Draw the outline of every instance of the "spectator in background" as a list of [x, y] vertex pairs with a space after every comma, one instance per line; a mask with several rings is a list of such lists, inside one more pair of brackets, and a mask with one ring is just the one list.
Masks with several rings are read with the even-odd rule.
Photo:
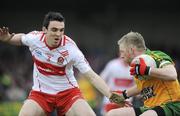
[[179, 83], [180, 81], [180, 59], [179, 61], [176, 57], [175, 61], [174, 61], [177, 72]]
[[0, 68], [0, 101], [6, 101], [10, 99], [8, 97], [6, 91], [10, 89], [12, 83], [12, 79], [10, 74], [6, 72], [3, 68]]
[[[116, 91], [121, 90], [121, 91], [125, 90], [134, 85], [134, 81], [132, 76], [131, 76], [129, 71], [130, 69], [129, 65], [120, 58], [120, 55], [119, 57], [114, 59], [110, 60], [100, 74], [100, 75], [105, 81], [111, 89], [111, 90]], [[113, 103], [111, 103], [107, 97], [104, 97], [102, 103], [101, 112], [103, 116], [104, 114], [112, 109], [118, 108], [121, 107], [117, 104]], [[132, 99], [127, 100], [131, 102], [132, 102]]]

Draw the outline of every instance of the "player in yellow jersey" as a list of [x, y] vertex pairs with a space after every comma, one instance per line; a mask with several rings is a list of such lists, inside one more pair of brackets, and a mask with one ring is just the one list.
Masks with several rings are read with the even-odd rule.
[[[142, 107], [137, 108], [131, 107], [126, 107], [112, 110], [106, 114], [109, 116], [162, 116], [180, 116], [180, 87], [179, 83], [177, 79], [177, 73], [172, 60], [168, 55], [163, 52], [159, 51], [151, 51], [148, 49], [146, 47], [144, 39], [140, 33], [134, 32], [130, 32], [125, 35], [118, 41], [119, 49], [121, 54], [121, 58], [128, 63], [131, 67], [130, 71], [131, 75], [134, 75], [136, 83], [136, 85], [130, 89], [124, 90], [122, 94], [121, 93], [122, 99], [118, 99], [119, 101], [123, 101], [128, 98], [138, 94], [140, 94], [144, 100], [144, 106]], [[147, 66], [144, 60], [140, 58], [138, 64], [131, 63], [133, 59], [137, 56], [141, 55], [143, 54], [147, 54], [149, 55], [155, 60], [157, 67], [152, 68], [154, 67]]]

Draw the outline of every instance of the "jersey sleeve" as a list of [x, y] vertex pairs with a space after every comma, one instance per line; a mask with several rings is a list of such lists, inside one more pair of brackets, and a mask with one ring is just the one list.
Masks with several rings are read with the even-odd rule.
[[159, 68], [161, 68], [167, 65], [171, 64], [173, 63], [167, 60], [162, 60], [160, 63]]
[[159, 68], [161, 68], [165, 66], [170, 64], [174, 64], [174, 63], [170, 56], [165, 53], [161, 51], [157, 51], [153, 53], [156, 53], [154, 54], [158, 56], [156, 59], [157, 62], [159, 59]]
[[147, 50], [146, 53], [152, 56], [156, 62], [157, 67], [161, 68], [167, 65], [172, 64], [174, 65], [174, 63], [170, 56], [165, 53], [161, 51], [153, 51]]
[[75, 68], [77, 68], [81, 73], [85, 73], [91, 69], [91, 68], [88, 62], [81, 51], [80, 50], [77, 46], [75, 46], [72, 55], [73, 53], [73, 59]]
[[33, 31], [29, 33], [22, 36], [21, 41], [23, 45], [27, 46], [31, 46], [33, 44], [33, 40], [38, 36], [36, 36], [37, 34], [35, 33], [39, 33], [37, 31]]

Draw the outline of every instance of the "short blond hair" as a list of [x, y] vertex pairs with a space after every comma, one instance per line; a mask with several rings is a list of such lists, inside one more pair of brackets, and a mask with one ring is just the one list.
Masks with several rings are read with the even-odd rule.
[[118, 39], [118, 43], [119, 47], [122, 43], [123, 45], [128, 47], [129, 46], [134, 46], [139, 50], [145, 50], [146, 48], [145, 42], [143, 37], [140, 33], [136, 32], [130, 32], [125, 35], [119, 40]]

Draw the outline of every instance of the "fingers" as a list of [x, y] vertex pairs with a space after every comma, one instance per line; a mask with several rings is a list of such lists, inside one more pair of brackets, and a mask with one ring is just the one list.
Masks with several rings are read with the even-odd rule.
[[130, 74], [133, 75], [135, 74], [135, 66], [136, 64], [135, 63], [131, 63], [130, 66]]
[[125, 99], [122, 94], [119, 94], [115, 92], [112, 92], [112, 94], [109, 99], [110, 101], [118, 104], [122, 103]]
[[0, 29], [0, 41], [7, 42], [11, 39], [12, 39], [12, 38], [15, 34], [14, 33], [12, 34], [9, 33], [9, 28], [4, 26], [1, 28]]
[[[139, 62], [131, 63], [130, 65], [131, 69], [130, 67], [130, 74], [133, 75], [139, 74], [137, 75], [142, 74], [145, 72], [142, 72], [142, 70], [140, 70], [140, 66], [141, 68], [143, 64], [144, 66], [145, 62], [143, 58], [139, 58]], [[141, 72], [140, 73], [140, 71], [141, 71]]]
[[8, 27], [3, 27], [3, 31], [6, 35], [7, 31], [8, 33], [9, 31]]
[[146, 64], [143, 58], [139, 58], [140, 62], [140, 64]]
[[136, 63], [131, 63], [130, 66], [130, 73], [131, 75], [135, 75], [135, 69]]
[[4, 28], [0, 28], [0, 35], [3, 35], [9, 33], [9, 31], [8, 27], [2, 27]]
[[130, 68], [130, 73], [131, 75], [135, 75], [135, 66]]
[[130, 66], [130, 67], [134, 67], [136, 64], [135, 63], [131, 63]]
[[11, 36], [12, 37], [16, 34], [14, 33], [12, 33]]

